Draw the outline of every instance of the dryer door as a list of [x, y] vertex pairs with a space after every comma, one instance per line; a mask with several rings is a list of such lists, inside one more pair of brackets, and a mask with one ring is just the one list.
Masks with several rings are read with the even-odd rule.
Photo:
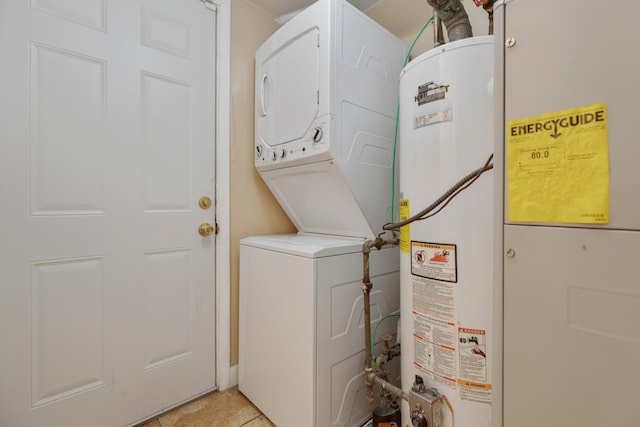
[[271, 54], [266, 53], [266, 59], [256, 67], [256, 120], [258, 135], [262, 142], [271, 147], [302, 138], [312, 125], [318, 111], [318, 83], [319, 65], [318, 28], [312, 28], [298, 35]]

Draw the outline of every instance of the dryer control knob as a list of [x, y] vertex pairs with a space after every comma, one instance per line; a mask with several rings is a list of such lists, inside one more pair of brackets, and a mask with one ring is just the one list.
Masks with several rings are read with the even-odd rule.
[[313, 140], [314, 142], [318, 142], [322, 139], [323, 133], [323, 131], [321, 127], [317, 127], [314, 129]]
[[261, 145], [257, 145], [259, 146], [256, 146], [256, 154], [258, 157], [262, 155], [263, 151], [263, 149]]
[[285, 149], [284, 148], [280, 150], [279, 154], [280, 158], [285, 158], [287, 153]]
[[277, 159], [277, 152], [275, 151], [274, 150], [271, 154], [271, 159], [274, 161], [278, 160]]

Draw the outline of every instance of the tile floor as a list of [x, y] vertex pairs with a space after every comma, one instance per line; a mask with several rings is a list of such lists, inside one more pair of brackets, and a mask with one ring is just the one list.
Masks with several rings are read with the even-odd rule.
[[138, 427], [270, 427], [275, 427], [249, 400], [238, 391], [237, 386], [224, 391], [214, 392], [172, 410], [142, 424]]

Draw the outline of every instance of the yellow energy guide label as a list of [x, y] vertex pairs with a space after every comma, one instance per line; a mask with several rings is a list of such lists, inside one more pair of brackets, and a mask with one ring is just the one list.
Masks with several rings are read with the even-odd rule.
[[549, 222], [607, 224], [609, 220], [609, 165], [606, 103], [598, 103], [592, 105], [510, 121], [507, 127], [507, 163], [508, 219], [515, 222]]

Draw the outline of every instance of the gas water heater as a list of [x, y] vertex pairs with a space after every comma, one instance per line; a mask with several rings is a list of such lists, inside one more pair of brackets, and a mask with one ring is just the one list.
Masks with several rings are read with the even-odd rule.
[[440, 212], [425, 212], [424, 216], [436, 214], [428, 219], [415, 221], [401, 229], [401, 246], [402, 382], [404, 390], [409, 393], [409, 400], [402, 403], [402, 426], [451, 427], [454, 416], [457, 426], [491, 427], [493, 311], [493, 174], [490, 170], [469, 180], [467, 188], [450, 196], [444, 194], [470, 172], [490, 166], [493, 147], [494, 123], [493, 77], [494, 61], [493, 35], [463, 39], [437, 47], [412, 60], [402, 72], [400, 80], [399, 150], [400, 168], [401, 220], [415, 215], [443, 196]]

